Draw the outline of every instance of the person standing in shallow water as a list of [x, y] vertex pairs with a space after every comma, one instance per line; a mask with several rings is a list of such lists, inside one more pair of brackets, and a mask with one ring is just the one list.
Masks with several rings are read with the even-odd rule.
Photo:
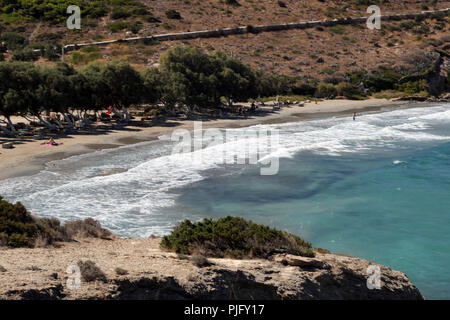
[[353, 117], [353, 121], [357, 120], [356, 119], [356, 114], [357, 116], [356, 112], [354, 112]]

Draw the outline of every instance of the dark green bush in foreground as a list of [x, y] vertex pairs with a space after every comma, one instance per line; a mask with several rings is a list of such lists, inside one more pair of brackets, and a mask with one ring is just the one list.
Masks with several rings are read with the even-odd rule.
[[241, 258], [246, 257], [259, 257], [266, 258], [271, 255], [277, 253], [287, 253], [309, 257], [313, 257], [314, 253], [311, 244], [292, 234], [248, 221], [238, 217], [232, 217], [228, 216], [217, 220], [205, 219], [201, 222], [193, 223], [187, 220], [178, 225], [170, 235], [164, 237], [161, 243], [161, 248], [183, 254], [200, 254], [205, 256]]
[[86, 237], [105, 238], [111, 235], [109, 231], [101, 227], [98, 222], [90, 218], [83, 220], [71, 221], [62, 226], [58, 219], [38, 218], [31, 215], [21, 203], [12, 204], [6, 201], [0, 196], [0, 246], [17, 247], [26, 247], [45, 246], [50, 245], [58, 241], [71, 241], [75, 237]]
[[33, 247], [38, 236], [51, 237], [51, 230], [42, 224], [38, 224], [36, 220], [31, 215], [21, 203], [12, 204], [4, 200], [0, 196], [0, 245], [4, 245], [12, 247]]

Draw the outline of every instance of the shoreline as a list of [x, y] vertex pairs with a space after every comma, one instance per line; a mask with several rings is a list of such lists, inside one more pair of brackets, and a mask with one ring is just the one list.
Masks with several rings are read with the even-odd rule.
[[0, 180], [22, 176], [32, 175], [45, 168], [46, 163], [96, 151], [98, 150], [115, 148], [126, 145], [130, 145], [142, 142], [156, 140], [159, 136], [168, 134], [177, 129], [193, 130], [194, 121], [202, 121], [203, 129], [212, 128], [239, 128], [262, 124], [272, 124], [293, 122], [340, 116], [357, 112], [382, 111], [381, 108], [392, 108], [411, 103], [407, 101], [393, 101], [385, 99], [347, 100], [329, 100], [321, 101], [316, 104], [312, 103], [307, 103], [302, 107], [295, 106], [291, 107], [283, 107], [277, 111], [270, 111], [272, 107], [267, 105], [264, 109], [264, 115], [252, 115], [247, 118], [225, 118], [200, 120], [170, 120], [161, 125], [142, 127], [134, 125], [129, 125], [121, 129], [111, 128], [106, 132], [72, 134], [64, 137], [57, 138], [58, 142], [63, 144], [56, 147], [50, 147], [39, 145], [44, 140], [28, 139], [0, 138], [0, 142], [14, 141], [15, 145], [14, 149], [1, 149], [0, 154]]

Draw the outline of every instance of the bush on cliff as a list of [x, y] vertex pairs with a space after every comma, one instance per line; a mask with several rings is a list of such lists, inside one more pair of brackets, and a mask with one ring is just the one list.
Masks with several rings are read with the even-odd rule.
[[86, 237], [105, 238], [111, 235], [109, 231], [101, 227], [99, 223], [92, 219], [78, 220], [68, 222], [63, 226], [57, 218], [38, 218], [31, 215], [23, 205], [19, 202], [15, 204], [9, 203], [0, 196], [0, 246], [17, 247], [26, 247], [45, 246], [50, 245], [58, 241], [72, 241], [74, 237]]
[[44, 225], [38, 223], [37, 221], [27, 210], [21, 203], [12, 204], [4, 200], [0, 196], [0, 245], [4, 245], [12, 247], [33, 247], [35, 242], [38, 237], [51, 238], [52, 236], [52, 231]]
[[177, 226], [171, 234], [163, 238], [161, 244], [162, 249], [170, 250], [180, 254], [199, 254], [212, 257], [230, 257], [234, 258], [255, 257], [259, 257], [266, 258], [275, 253], [287, 253], [309, 257], [313, 257], [314, 253], [311, 244], [292, 234], [248, 221], [242, 218], [228, 216], [217, 220], [207, 219], [196, 223], [186, 220]]

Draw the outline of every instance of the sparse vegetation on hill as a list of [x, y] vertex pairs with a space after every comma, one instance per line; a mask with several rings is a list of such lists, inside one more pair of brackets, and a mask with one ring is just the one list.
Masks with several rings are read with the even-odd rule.
[[276, 253], [289, 253], [302, 256], [313, 257], [314, 253], [311, 244], [292, 234], [248, 221], [242, 218], [230, 216], [216, 220], [206, 219], [200, 222], [194, 223], [188, 220], [179, 224], [170, 235], [166, 236], [162, 239], [161, 246], [163, 249], [170, 250], [182, 254], [193, 254], [214, 257], [230, 257], [234, 258], [255, 257], [261, 257], [265, 258]]
[[[0, 33], [16, 33], [25, 37], [26, 42], [16, 49], [9, 47], [11, 51], [20, 50], [27, 46], [34, 50], [50, 43], [55, 50], [36, 62], [46, 64], [57, 59], [54, 53], [61, 52], [57, 45], [116, 39], [132, 35], [145, 36], [173, 32], [221, 29], [229, 27], [246, 26], [253, 30], [253, 26], [335, 18], [367, 16], [366, 8], [370, 4], [379, 4], [383, 14], [420, 12], [424, 5], [430, 10], [450, 7], [450, 1], [435, 1], [419, 2], [412, 0], [399, 2], [385, 1], [330, 1], [282, 0], [234, 1], [222, 0], [204, 1], [158, 0], [149, 1], [139, 0], [74, 0], [69, 3], [81, 6], [82, 30], [69, 30], [64, 26], [68, 14], [60, 8], [69, 4], [67, 0], [18, 1], [0, 0]], [[139, 69], [154, 65], [168, 48], [179, 45], [194, 44], [206, 49], [213, 48], [233, 56], [253, 68], [310, 82], [318, 81], [332, 83], [346, 82], [346, 73], [362, 70], [368, 72], [377, 69], [379, 65], [393, 63], [404, 53], [418, 47], [433, 51], [431, 43], [437, 41], [449, 31], [449, 14], [442, 12], [425, 19], [397, 21], [383, 21], [381, 30], [368, 30], [365, 25], [356, 23], [303, 30], [290, 30], [275, 32], [254, 32], [246, 34], [197, 40], [186, 40], [167, 43], [125, 43], [103, 46], [99, 53], [87, 56], [73, 53], [66, 60], [77, 68], [91, 61], [126, 60]], [[21, 53], [14, 59], [35, 58]], [[3, 59], [11, 59], [13, 54], [9, 52]], [[56, 11], [60, 15], [59, 20], [53, 18]]]
[[69, 5], [76, 5], [80, 7], [82, 16], [89, 18], [97, 18], [102, 17], [111, 12], [111, 17], [114, 19], [126, 18], [132, 15], [136, 16], [141, 15], [147, 15], [148, 13], [144, 4], [136, 0], [46, 0], [36, 1], [20, 0], [16, 1], [4, 0], [0, 0], [0, 13], [2, 13], [2, 19], [7, 22], [42, 21], [47, 21], [51, 23], [59, 23], [67, 19], [67, 15], [66, 11]]

